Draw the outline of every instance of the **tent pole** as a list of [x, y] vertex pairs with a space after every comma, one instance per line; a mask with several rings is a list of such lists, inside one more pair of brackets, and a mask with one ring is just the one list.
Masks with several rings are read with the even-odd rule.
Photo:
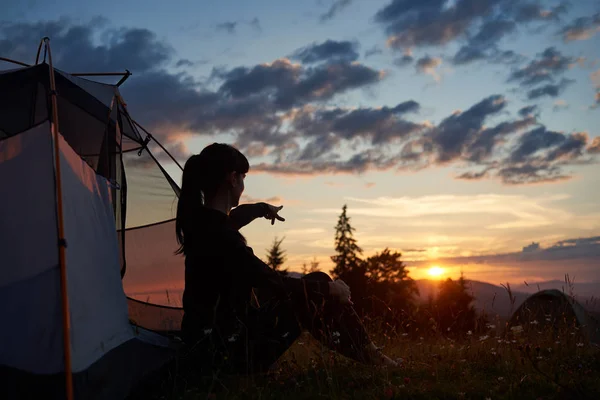
[[50, 75], [50, 82], [52, 106], [52, 133], [54, 140], [54, 150], [56, 178], [55, 180], [56, 186], [58, 230], [58, 239], [60, 271], [61, 293], [61, 302], [63, 318], [63, 334], [64, 362], [66, 393], [67, 400], [74, 400], [71, 357], [70, 322], [67, 282], [66, 265], [66, 242], [64, 230], [62, 192], [61, 171], [59, 138], [59, 128], [56, 85], [49, 40], [46, 36], [43, 40], [45, 44], [48, 56]]
[[7, 62], [12, 63], [26, 67], [30, 67], [30, 65], [22, 62], [18, 61], [3, 57], [0, 57], [0, 61], [4, 61]]

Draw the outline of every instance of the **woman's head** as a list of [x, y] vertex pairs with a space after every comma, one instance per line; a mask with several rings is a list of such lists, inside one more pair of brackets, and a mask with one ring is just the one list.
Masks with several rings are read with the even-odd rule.
[[224, 204], [229, 208], [237, 206], [244, 189], [244, 178], [249, 169], [249, 163], [246, 157], [238, 150], [227, 144], [214, 143], [204, 148], [200, 153], [192, 156], [186, 162], [183, 170], [181, 190], [177, 208], [176, 231], [178, 241], [181, 246], [180, 253], [183, 249], [183, 224], [185, 220], [189, 220], [200, 207], [217, 203]]

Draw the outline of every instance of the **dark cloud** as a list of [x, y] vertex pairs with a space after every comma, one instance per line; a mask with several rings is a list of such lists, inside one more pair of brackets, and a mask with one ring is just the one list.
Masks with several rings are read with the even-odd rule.
[[0, 53], [31, 64], [35, 61], [34, 55], [41, 38], [46, 36], [50, 37], [54, 63], [57, 68], [72, 71], [97, 71], [116, 72], [128, 69], [135, 74], [165, 66], [167, 62], [171, 61], [174, 51], [170, 46], [159, 40], [155, 34], [147, 29], [127, 28], [116, 30], [104, 30], [102, 44], [96, 44], [96, 32], [103, 26], [104, 21], [96, 19], [87, 24], [73, 24], [68, 18], [58, 20], [29, 23], [5, 23], [0, 25]]
[[260, 21], [257, 17], [254, 17], [249, 23], [252, 28], [258, 32], [262, 32], [262, 27]]
[[328, 11], [320, 16], [320, 20], [321, 22], [325, 22], [332, 19], [344, 9], [349, 6], [352, 2], [354, 0], [334, 0], [333, 3], [328, 10]]
[[516, 0], [458, 0], [450, 2], [446, 0], [392, 0], [375, 14], [374, 20], [383, 27], [388, 37], [388, 45], [395, 49], [409, 49], [415, 47], [443, 46], [456, 41], [462, 45], [452, 58], [453, 64], [465, 64], [480, 60], [501, 61], [505, 63], [514, 62], [516, 58], [507, 58], [507, 52], [498, 48], [498, 43], [523, 25], [538, 23], [556, 23], [560, 16], [567, 11], [566, 5], [561, 3], [551, 8], [543, 8], [538, 1]]
[[353, 89], [365, 87], [380, 81], [384, 76], [381, 72], [360, 64], [352, 63], [332, 63], [306, 68], [283, 59], [269, 64], [261, 64], [251, 68], [241, 67], [219, 74], [224, 81], [219, 90], [223, 95], [234, 99], [254, 95], [266, 95], [279, 109], [286, 109], [290, 107], [305, 104], [309, 102], [329, 100], [337, 94]]
[[322, 61], [351, 62], [357, 60], [359, 57], [358, 50], [358, 43], [349, 41], [338, 41], [328, 40], [319, 44], [314, 43], [310, 45], [297, 50], [289, 57], [292, 59], [297, 60], [305, 64], [321, 62]]
[[491, 116], [497, 114], [505, 108], [506, 104], [506, 100], [501, 95], [493, 95], [479, 102], [464, 112], [452, 115], [444, 119], [439, 125], [427, 132], [423, 139], [425, 144], [430, 146], [431, 152], [435, 154], [437, 163], [445, 163], [457, 159], [465, 152], [467, 146], [471, 142], [480, 134], [483, 125], [486, 119]]
[[524, 66], [513, 70], [509, 76], [507, 82], [515, 82], [524, 87], [530, 87], [527, 91], [527, 98], [532, 100], [547, 96], [550, 97], [557, 97], [574, 81], [569, 79], [564, 78], [558, 79], [570, 68], [577, 63], [581, 63], [582, 59], [563, 55], [560, 51], [553, 47], [548, 47], [534, 59]]
[[536, 105], [529, 105], [531, 106], [526, 106], [522, 108], [518, 111], [518, 114], [522, 117], [534, 116], [535, 115], [539, 112], [538, 106]]
[[[372, 170], [415, 170], [449, 163], [468, 168], [461, 179], [501, 179], [504, 183], [518, 184], [568, 179], [567, 167], [591, 161], [593, 156], [600, 153], [600, 142], [596, 139], [590, 143], [585, 133], [565, 134], [548, 130], [537, 120], [537, 110], [531, 106], [520, 110], [517, 117], [498, 122], [496, 118], [508, 116], [505, 97], [497, 95], [488, 96], [462, 112], [455, 112], [437, 123], [417, 120], [420, 104], [406, 100], [394, 106], [347, 108], [326, 103], [351, 90], [370, 86], [383, 78], [383, 73], [356, 62], [332, 61], [308, 66], [281, 59], [259, 65], [216, 69], [209, 80], [199, 80], [182, 71], [169, 73], [165, 67], [188, 64], [147, 30], [127, 29], [112, 30], [93, 24], [75, 24], [62, 20], [53, 22], [9, 24], [0, 27], [0, 51], [9, 57], [19, 59], [23, 48], [35, 48], [46, 31], [52, 33], [53, 53], [62, 70], [131, 70], [135, 75], [120, 88], [132, 114], [142, 125], [151, 130], [177, 157], [186, 158], [187, 150], [182, 144], [182, 135], [198, 134], [205, 135], [226, 133], [232, 135], [236, 144], [250, 156], [264, 157], [268, 160], [252, 169], [285, 174], [360, 173]], [[424, 68], [429, 64], [422, 60], [419, 65]]]
[[383, 54], [383, 50], [378, 46], [376, 45], [365, 51], [364, 57], [367, 58], [368, 58], [375, 55]]
[[400, 67], [403, 67], [408, 65], [412, 63], [414, 60], [413, 56], [409, 55], [410, 54], [406, 54], [394, 60], [394, 64]]
[[527, 98], [531, 100], [546, 96], [551, 97], [556, 97], [560, 95], [565, 89], [568, 86], [575, 81], [567, 79], [562, 79], [559, 83], [553, 84], [547, 84], [537, 88], [529, 90], [527, 93]]
[[187, 59], [180, 59], [176, 64], [175, 66], [178, 67], [191, 67], [195, 65], [193, 62]]
[[326, 152], [332, 150], [339, 140], [351, 141], [355, 139], [368, 140], [368, 144], [375, 145], [388, 143], [424, 129], [424, 125], [411, 122], [403, 118], [404, 114], [415, 112], [421, 108], [415, 101], [408, 101], [399, 104], [392, 108], [387, 107], [377, 108], [360, 108], [351, 110], [339, 108], [320, 110], [314, 110], [310, 109], [299, 112], [295, 115], [292, 124], [294, 131], [304, 137], [316, 137], [309, 146], [321, 149]]
[[216, 26], [216, 30], [219, 31], [224, 31], [230, 34], [235, 34], [238, 23], [237, 21], [225, 21], [227, 22], [218, 23]]
[[560, 32], [563, 38], [564, 42], [568, 42], [576, 40], [586, 40], [592, 37], [597, 33], [600, 32], [600, 11], [592, 16], [580, 17], [576, 19], [562, 29]]
[[556, 76], [562, 74], [569, 69], [569, 67], [577, 61], [577, 59], [563, 55], [560, 51], [553, 47], [548, 47], [526, 66], [515, 70], [511, 73], [508, 79], [509, 82], [518, 82], [522, 85], [531, 86], [544, 82], [552, 82]]

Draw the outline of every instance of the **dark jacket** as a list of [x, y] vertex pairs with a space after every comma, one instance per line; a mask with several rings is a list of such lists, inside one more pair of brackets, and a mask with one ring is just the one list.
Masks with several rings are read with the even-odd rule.
[[184, 229], [186, 248], [185, 273], [185, 288], [183, 298], [184, 317], [182, 325], [183, 336], [186, 342], [195, 342], [209, 332], [217, 333], [222, 337], [240, 333], [241, 326], [248, 326], [248, 322], [256, 310], [251, 304], [252, 288], [263, 289], [282, 299], [293, 297], [303, 300], [307, 290], [329, 296], [328, 282], [308, 281], [290, 277], [285, 277], [275, 271], [254, 255], [253, 250], [246, 245], [246, 240], [238, 231], [239, 227], [255, 218], [264, 216], [264, 209], [258, 204], [244, 207], [244, 212], [232, 212], [229, 216], [217, 210], [202, 207], [194, 218], [188, 221]]

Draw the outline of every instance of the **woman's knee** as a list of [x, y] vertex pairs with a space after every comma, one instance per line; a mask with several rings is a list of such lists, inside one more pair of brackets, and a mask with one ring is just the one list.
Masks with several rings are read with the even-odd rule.
[[310, 280], [314, 281], [329, 282], [333, 281], [333, 280], [327, 273], [319, 271], [315, 272], [313, 272], [305, 275], [301, 278], [304, 279]]

